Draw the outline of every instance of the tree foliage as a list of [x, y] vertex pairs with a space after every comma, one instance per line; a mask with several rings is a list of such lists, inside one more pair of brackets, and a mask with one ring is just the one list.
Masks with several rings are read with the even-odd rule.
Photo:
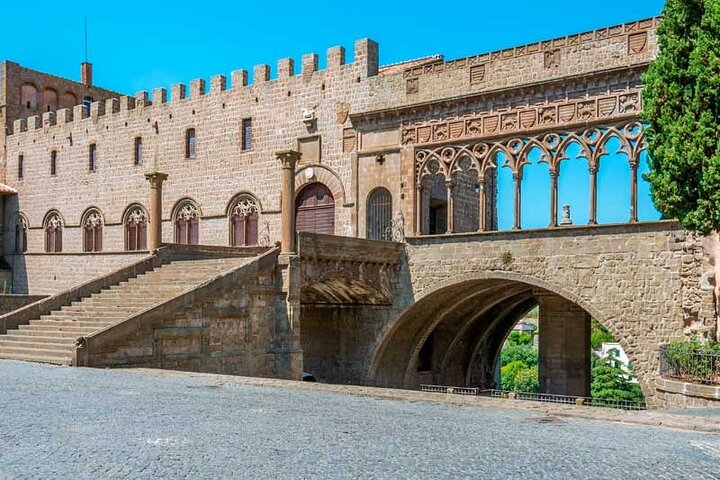
[[630, 381], [631, 372], [627, 372], [622, 368], [621, 363], [613, 354], [611, 350], [611, 354], [605, 357], [600, 357], [593, 353], [592, 370], [591, 397], [596, 399], [607, 400], [639, 402], [643, 402], [643, 395], [640, 386], [636, 383]]
[[678, 218], [686, 228], [706, 234], [713, 230], [720, 230], [720, 112], [720, 0], [667, 0], [662, 21], [657, 31], [659, 40], [660, 53], [644, 76], [644, 120], [647, 124], [650, 172], [645, 176], [650, 183], [653, 200], [658, 209], [667, 217]]
[[600, 349], [603, 343], [615, 343], [616, 341], [615, 337], [610, 333], [608, 329], [595, 319], [592, 319], [591, 326], [591, 349], [596, 350]]
[[501, 367], [501, 388], [506, 391], [527, 392], [537, 392], [539, 388], [539, 383], [537, 366], [529, 366], [521, 361], [515, 361]]
[[538, 350], [534, 347], [530, 345], [510, 345], [505, 347], [501, 351], [501, 366], [504, 366], [514, 362], [519, 361], [523, 363], [527, 366], [535, 366], [538, 362]]

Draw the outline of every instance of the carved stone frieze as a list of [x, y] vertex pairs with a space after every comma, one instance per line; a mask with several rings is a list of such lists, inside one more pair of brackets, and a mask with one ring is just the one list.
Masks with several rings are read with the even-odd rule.
[[561, 130], [535, 135], [520, 135], [507, 137], [493, 141], [478, 141], [466, 143], [450, 143], [439, 146], [417, 149], [415, 153], [415, 179], [418, 186], [425, 176], [440, 175], [450, 180], [455, 172], [474, 170], [483, 178], [486, 171], [503, 167], [509, 167], [514, 174], [521, 174], [523, 166], [530, 163], [529, 157], [532, 152], [540, 152], [539, 161], [547, 164], [551, 173], [557, 172], [560, 162], [567, 159], [567, 151], [570, 145], [577, 144], [580, 148], [579, 158], [587, 159], [589, 169], [597, 171], [600, 159], [610, 153], [607, 149], [608, 142], [612, 139], [620, 140], [620, 151], [627, 155], [629, 164], [637, 166], [641, 152], [647, 148], [643, 124], [638, 121], [630, 121], [625, 123], [600, 125], [578, 130]]
[[471, 116], [456, 117], [440, 121], [421, 122], [402, 126], [401, 139], [402, 145], [434, 143], [450, 140], [490, 137], [522, 132], [527, 132], [616, 120], [635, 117], [642, 109], [641, 89], [629, 89], [624, 91], [592, 97], [558, 102], [548, 104], [518, 107], [507, 111], [490, 111]]
[[647, 32], [660, 24], [660, 17], [643, 20], [550, 40], [455, 60], [422, 65], [407, 69], [403, 72], [404, 78], [410, 78], [464, 68], [471, 68], [475, 65], [480, 65], [497, 60], [509, 59], [544, 52], [551, 52], [566, 47], [572, 47], [599, 40], [628, 36], [628, 54], [642, 53], [647, 47]]

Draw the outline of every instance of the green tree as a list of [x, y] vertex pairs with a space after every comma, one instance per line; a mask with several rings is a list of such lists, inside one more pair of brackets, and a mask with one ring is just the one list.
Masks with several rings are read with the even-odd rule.
[[513, 345], [504, 347], [501, 351], [501, 367], [505, 366], [517, 361], [520, 361], [527, 366], [533, 366], [538, 364], [538, 350], [534, 347], [530, 345]]
[[537, 366], [529, 366], [521, 361], [515, 361], [507, 365], [501, 367], [501, 388], [506, 391], [527, 392], [537, 392], [539, 387], [538, 373]]
[[592, 319], [591, 324], [591, 348], [594, 350], [600, 349], [603, 343], [612, 343], [616, 342], [615, 337], [610, 333], [608, 329], [604, 327], [601, 323], [594, 319]]
[[592, 380], [591, 385], [591, 397], [604, 400], [613, 400], [639, 402], [643, 402], [643, 395], [639, 385], [630, 381], [627, 377], [630, 372], [626, 372], [621, 366], [621, 362], [616, 357], [617, 350], [610, 350], [608, 357], [600, 357], [593, 354]]
[[644, 120], [647, 124], [647, 130], [650, 170], [646, 177], [650, 183], [653, 200], [658, 209], [667, 217], [678, 218], [686, 228], [706, 234], [713, 230], [720, 230], [720, 165], [720, 0], [668, 0], [663, 13], [663, 20], [658, 29], [660, 53], [644, 76]]
[[522, 332], [512, 331], [508, 337], [508, 345], [512, 346], [523, 345], [532, 345], [532, 335], [526, 332]]

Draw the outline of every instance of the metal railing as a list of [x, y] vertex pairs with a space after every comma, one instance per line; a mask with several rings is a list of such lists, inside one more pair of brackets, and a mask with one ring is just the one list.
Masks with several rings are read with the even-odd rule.
[[683, 345], [674, 345], [664, 345], [660, 347], [660, 373], [662, 377], [679, 380], [690, 383], [697, 383], [707, 385], [720, 385], [720, 352], [704, 351]]
[[603, 399], [588, 397], [526, 392], [515, 392], [492, 389], [483, 389], [467, 387], [460, 387], [433, 385], [421, 385], [421, 391], [431, 393], [439, 393], [470, 396], [477, 396], [493, 398], [498, 398], [559, 404], [630, 410], [647, 410], [645, 402], [636, 402], [621, 400]]

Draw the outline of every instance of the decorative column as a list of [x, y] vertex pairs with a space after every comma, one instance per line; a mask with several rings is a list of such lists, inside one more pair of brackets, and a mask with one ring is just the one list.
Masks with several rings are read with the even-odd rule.
[[295, 167], [301, 156], [301, 153], [293, 150], [276, 151], [276, 158], [280, 161], [282, 166], [281, 183], [281, 253], [295, 253], [295, 238], [296, 234], [295, 221]]
[[152, 172], [144, 175], [150, 184], [149, 218], [148, 247], [149, 251], [154, 251], [158, 249], [162, 243], [162, 184], [168, 178], [167, 174], [156, 172]]
[[637, 160], [630, 163], [631, 171], [631, 194], [630, 217], [630, 222], [633, 223], [638, 222], [638, 201], [637, 197], [638, 179], [638, 164]]
[[597, 174], [598, 170], [597, 166], [590, 166], [589, 169], [590, 180], [589, 191], [589, 209], [590, 207], [588, 225], [597, 225]]
[[487, 200], [486, 191], [485, 180], [484, 176], [479, 176], [478, 181], [478, 219], [479, 223], [478, 228], [478, 232], [483, 232], [487, 230]]
[[415, 235], [422, 235], [423, 233], [422, 223], [423, 219], [422, 206], [422, 202], [423, 188], [422, 183], [418, 182], [416, 185], [416, 202], [415, 209], [416, 207], [415, 216]]
[[558, 186], [559, 164], [555, 169], [551, 169], [549, 173], [551, 181], [551, 191], [550, 200], [551, 204], [550, 213], [550, 219], [549, 228], [553, 228], [558, 226], [557, 220], [558, 212]]
[[522, 172], [513, 172], [514, 188], [514, 224], [513, 229], [517, 230], [521, 229], [521, 192]]
[[454, 230], [454, 211], [453, 188], [453, 184], [452, 179], [446, 179], [445, 181], [447, 192], [447, 209], [446, 230], [446, 234], [452, 234]]

